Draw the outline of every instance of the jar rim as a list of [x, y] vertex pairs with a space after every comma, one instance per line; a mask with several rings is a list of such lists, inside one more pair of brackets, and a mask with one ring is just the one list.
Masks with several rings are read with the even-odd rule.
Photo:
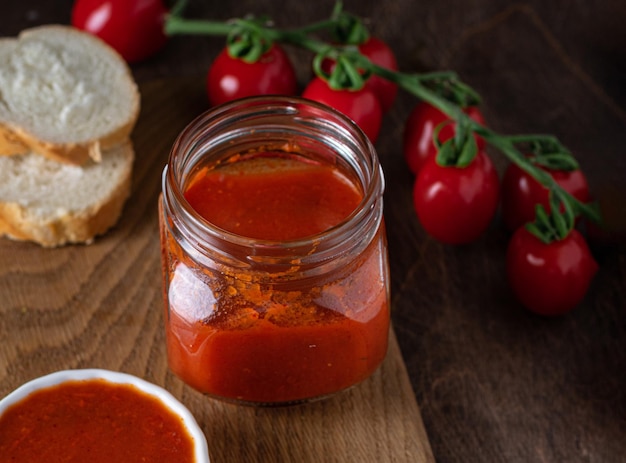
[[[340, 240], [345, 233], [353, 227], [367, 221], [376, 202], [381, 201], [384, 189], [384, 177], [375, 148], [369, 139], [353, 121], [340, 112], [324, 104], [300, 97], [276, 95], [247, 97], [214, 107], [204, 112], [191, 121], [176, 138], [163, 171], [163, 192], [176, 201], [187, 220], [192, 222], [194, 227], [216, 238], [238, 246], [254, 247], [258, 250], [270, 251], [274, 249], [296, 249], [308, 247], [314, 242]], [[217, 226], [200, 215], [187, 201], [179, 177], [179, 166], [175, 158], [181, 150], [187, 152], [198, 144], [197, 131], [203, 128], [211, 127], [222, 119], [244, 111], [264, 115], [280, 109], [283, 115], [296, 117], [302, 115], [305, 107], [309, 113], [327, 116], [326, 124], [330, 124], [353, 143], [361, 148], [356, 154], [365, 157], [368, 178], [363, 185], [363, 196], [359, 204], [345, 219], [333, 226], [316, 234], [294, 239], [284, 240], [258, 239], [235, 233]]]

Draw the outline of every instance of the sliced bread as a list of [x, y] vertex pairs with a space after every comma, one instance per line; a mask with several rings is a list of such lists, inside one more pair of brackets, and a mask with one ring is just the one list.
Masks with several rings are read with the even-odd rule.
[[81, 164], [89, 159], [100, 161], [103, 151], [127, 140], [139, 115], [140, 101], [138, 89], [127, 64], [120, 55], [98, 38], [69, 26], [47, 25], [24, 30], [17, 38], [0, 38], [0, 154], [8, 155], [35, 152], [61, 162]]
[[45, 247], [54, 247], [72, 243], [91, 243], [96, 236], [105, 232], [117, 222], [130, 191], [134, 151], [131, 143], [127, 142], [103, 153], [101, 162], [97, 163], [91, 160], [81, 166], [57, 162], [34, 153], [10, 156], [0, 156], [0, 234], [13, 239], [34, 241]]

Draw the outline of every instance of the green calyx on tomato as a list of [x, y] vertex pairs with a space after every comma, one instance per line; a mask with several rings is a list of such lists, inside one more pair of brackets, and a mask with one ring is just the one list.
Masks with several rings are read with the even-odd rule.
[[[371, 72], [367, 71], [360, 71], [357, 62], [362, 63], [364, 58], [352, 47], [347, 47], [340, 51], [337, 48], [329, 47], [321, 52], [316, 54], [313, 60], [313, 69], [316, 75], [327, 81], [330, 88], [334, 90], [346, 90], [357, 91], [363, 88]], [[330, 70], [327, 70], [325, 64], [330, 58], [334, 63]]]
[[313, 61], [313, 67], [315, 74], [327, 80], [332, 88], [338, 90], [359, 90], [363, 87], [368, 87], [379, 99], [383, 112], [390, 110], [396, 98], [398, 89], [397, 84], [376, 74], [374, 71], [394, 73], [398, 68], [396, 57], [392, 49], [383, 41], [375, 37], [369, 37], [366, 41], [358, 45], [327, 45], [317, 52]]
[[472, 130], [467, 118], [460, 118], [454, 129], [455, 135], [442, 143], [439, 137], [439, 133], [444, 126], [454, 121], [445, 121], [438, 125], [433, 132], [433, 142], [437, 149], [436, 161], [441, 166], [463, 168], [468, 166], [474, 159], [478, 152], [478, 146]]
[[543, 205], [539, 204], [535, 208], [536, 217], [534, 222], [530, 222], [525, 225], [526, 229], [544, 243], [548, 244], [554, 241], [564, 240], [574, 228], [576, 215], [569, 199], [562, 195], [559, 190], [553, 189], [550, 193], [550, 204], [551, 214], [547, 213]]
[[237, 58], [249, 63], [255, 63], [270, 50], [274, 42], [272, 37], [266, 32], [267, 28], [262, 26], [270, 25], [270, 21], [265, 17], [257, 18], [252, 17], [241, 20], [237, 20], [234, 28], [227, 34], [227, 46], [229, 55], [233, 58]]

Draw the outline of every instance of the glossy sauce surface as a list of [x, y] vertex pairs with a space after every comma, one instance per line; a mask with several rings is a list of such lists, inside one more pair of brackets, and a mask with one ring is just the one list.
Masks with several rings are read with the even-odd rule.
[[21, 401], [8, 408], [0, 418], [0, 462], [91, 463], [108, 463], [112, 462], [137, 463], [194, 463], [193, 441], [185, 428], [181, 419], [169, 410], [156, 398], [148, 395], [131, 385], [117, 384], [95, 379], [82, 381], [73, 381], [34, 392]]
[[251, 238], [273, 240], [291, 240], [306, 237], [325, 231], [341, 222], [355, 210], [362, 198], [361, 194], [351, 182], [335, 168], [329, 165], [299, 161], [270, 153], [216, 169], [202, 170], [194, 177], [185, 193], [186, 199], [197, 212], [214, 225], [234, 233]]

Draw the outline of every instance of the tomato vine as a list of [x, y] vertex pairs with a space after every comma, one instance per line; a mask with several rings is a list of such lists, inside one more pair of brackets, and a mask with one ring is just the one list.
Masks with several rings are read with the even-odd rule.
[[[164, 26], [167, 35], [184, 34], [227, 36], [232, 55], [253, 62], [274, 42], [292, 45], [314, 53], [314, 71], [334, 89], [360, 90], [369, 77], [375, 75], [394, 83], [400, 88], [446, 114], [456, 125], [454, 138], [438, 144], [437, 162], [441, 165], [468, 165], [478, 152], [473, 134], [477, 135], [549, 190], [551, 210], [549, 215], [542, 206], [537, 206], [535, 222], [526, 224], [527, 229], [544, 243], [565, 238], [573, 228], [576, 216], [583, 216], [598, 224], [601, 220], [597, 204], [580, 201], [560, 186], [541, 166], [570, 170], [578, 168], [576, 160], [555, 136], [541, 134], [503, 135], [472, 119], [462, 108], [480, 103], [480, 95], [450, 70], [425, 73], [410, 73], [389, 69], [374, 63], [355, 46], [367, 38], [367, 31], [359, 19], [343, 10], [341, 2], [337, 2], [329, 19], [293, 29], [278, 29], [266, 18], [237, 18], [224, 22], [208, 20], [193, 20], [182, 17], [187, 0], [179, 0], [170, 11]], [[339, 43], [334, 43], [318, 38], [315, 34], [328, 31]], [[332, 59], [336, 64], [330, 73], [323, 70], [323, 59]], [[529, 151], [536, 156], [526, 156]]]

